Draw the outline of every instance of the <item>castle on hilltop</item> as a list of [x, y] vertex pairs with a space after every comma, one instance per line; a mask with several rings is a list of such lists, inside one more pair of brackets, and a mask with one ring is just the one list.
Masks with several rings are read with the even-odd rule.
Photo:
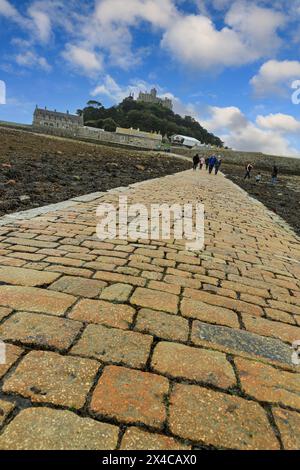
[[154, 103], [159, 104], [168, 109], [172, 110], [173, 108], [173, 103], [171, 99], [167, 98], [161, 98], [157, 96], [157, 91], [154, 87], [150, 92], [150, 93], [145, 92], [140, 92], [138, 97], [137, 100], [139, 102]]

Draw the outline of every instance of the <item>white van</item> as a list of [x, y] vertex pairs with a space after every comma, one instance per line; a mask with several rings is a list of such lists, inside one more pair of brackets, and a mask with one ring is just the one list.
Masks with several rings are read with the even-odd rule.
[[185, 146], [189, 148], [192, 148], [196, 146], [202, 146], [202, 143], [198, 140], [194, 138], [186, 136], [180, 135], [173, 135], [171, 138], [171, 142], [175, 144], [181, 145]]

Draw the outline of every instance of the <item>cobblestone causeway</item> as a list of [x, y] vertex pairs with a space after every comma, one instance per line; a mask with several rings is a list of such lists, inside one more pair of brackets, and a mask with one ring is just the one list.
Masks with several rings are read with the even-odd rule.
[[[77, 199], [56, 207], [0, 220], [0, 339], [6, 343], [6, 362], [0, 365], [0, 449], [183, 449], [300, 449], [300, 367], [292, 364], [292, 342], [300, 339], [300, 240], [284, 221], [251, 198], [221, 174], [216, 177], [203, 172], [187, 172]], [[101, 202], [118, 204], [120, 194], [128, 196], [128, 202], [146, 204], [203, 203], [205, 207], [205, 247], [201, 252], [186, 251], [185, 240], [99, 240], [96, 235], [96, 208]]]

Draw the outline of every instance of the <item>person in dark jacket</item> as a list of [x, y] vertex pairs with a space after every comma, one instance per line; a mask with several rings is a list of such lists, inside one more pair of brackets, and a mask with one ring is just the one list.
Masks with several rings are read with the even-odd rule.
[[272, 184], [276, 184], [278, 180], [277, 181], [278, 175], [278, 168], [275, 164], [273, 167], [272, 174]]
[[193, 170], [195, 171], [197, 168], [200, 162], [200, 158], [198, 154], [194, 156], [193, 159]]
[[218, 157], [215, 164], [215, 175], [217, 175], [221, 166], [222, 162], [221, 157]]
[[205, 160], [206, 171], [207, 169], [208, 171], [209, 163], [209, 158], [208, 156]]
[[253, 168], [253, 165], [250, 163], [246, 165], [246, 173], [244, 179], [247, 180], [245, 179], [250, 179], [251, 177], [251, 172]]

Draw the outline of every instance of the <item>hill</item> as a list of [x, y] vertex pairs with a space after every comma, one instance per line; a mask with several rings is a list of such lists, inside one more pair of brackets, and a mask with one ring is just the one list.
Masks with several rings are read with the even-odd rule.
[[216, 136], [205, 129], [193, 118], [189, 116], [183, 117], [160, 105], [140, 102], [135, 101], [132, 97], [128, 97], [118, 105], [106, 109], [102, 104], [96, 101], [89, 101], [84, 109], [79, 109], [77, 113], [84, 116], [84, 124], [93, 127], [102, 128], [108, 131], [115, 131], [116, 127], [134, 128], [149, 132], [155, 131], [169, 137], [174, 134], [188, 135], [197, 139], [206, 144], [223, 147], [223, 142]]

